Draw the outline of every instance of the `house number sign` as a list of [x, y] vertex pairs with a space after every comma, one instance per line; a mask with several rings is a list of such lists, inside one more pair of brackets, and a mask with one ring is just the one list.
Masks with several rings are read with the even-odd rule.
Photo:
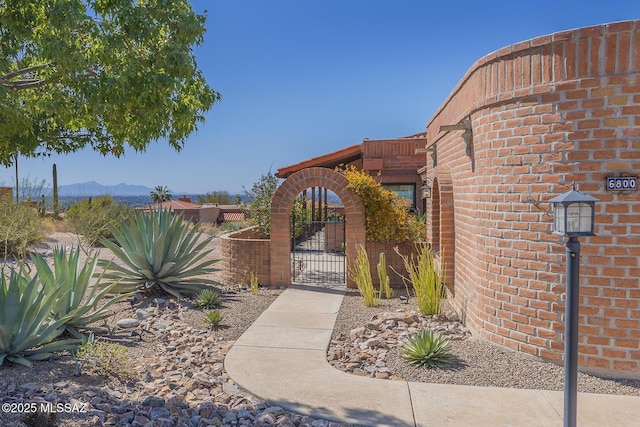
[[612, 191], [637, 191], [637, 177], [607, 177], [607, 190]]

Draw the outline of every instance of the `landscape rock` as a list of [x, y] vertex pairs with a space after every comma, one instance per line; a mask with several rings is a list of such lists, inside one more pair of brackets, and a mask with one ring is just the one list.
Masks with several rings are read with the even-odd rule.
[[124, 318], [117, 321], [116, 324], [119, 328], [125, 329], [129, 329], [138, 327], [140, 323], [141, 322], [137, 319], [131, 318]]
[[145, 310], [143, 309], [137, 309], [135, 313], [138, 320], [144, 320], [150, 317], [152, 315]]
[[451, 340], [464, 340], [471, 336], [470, 331], [459, 322], [451, 320], [444, 315], [432, 316], [426, 316], [414, 311], [399, 310], [395, 312], [385, 312], [374, 315], [365, 326], [352, 329], [349, 333], [349, 338], [344, 334], [339, 334], [331, 340], [327, 356], [327, 361], [336, 368], [355, 375], [383, 379], [394, 379], [387, 367], [387, 356], [390, 349], [400, 347], [419, 330], [427, 329], [435, 331]]

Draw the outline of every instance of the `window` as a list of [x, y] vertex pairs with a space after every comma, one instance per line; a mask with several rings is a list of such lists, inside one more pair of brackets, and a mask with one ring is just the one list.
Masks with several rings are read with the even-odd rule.
[[387, 190], [396, 193], [400, 198], [405, 199], [408, 203], [408, 208], [415, 208], [415, 184], [382, 184], [382, 187]]

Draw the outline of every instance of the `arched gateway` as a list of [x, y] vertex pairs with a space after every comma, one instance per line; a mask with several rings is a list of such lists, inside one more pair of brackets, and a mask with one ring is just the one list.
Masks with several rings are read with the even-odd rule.
[[[291, 208], [297, 196], [306, 189], [316, 187], [325, 188], [335, 193], [341, 200], [344, 206], [346, 221], [346, 248], [347, 266], [356, 257], [356, 244], [365, 244], [366, 234], [365, 235], [364, 206], [360, 197], [348, 189], [348, 180], [342, 175], [332, 169], [317, 167], [311, 167], [299, 171], [288, 177], [277, 190], [272, 200], [271, 211], [271, 243], [270, 248], [271, 270], [271, 285], [278, 286], [288, 286], [291, 282], [290, 258], [291, 260], [290, 222]], [[353, 288], [356, 284], [347, 278], [347, 286]]]

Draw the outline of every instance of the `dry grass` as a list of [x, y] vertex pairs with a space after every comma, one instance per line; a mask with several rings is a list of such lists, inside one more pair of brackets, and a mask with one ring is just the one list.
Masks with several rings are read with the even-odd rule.
[[57, 232], [68, 232], [72, 231], [69, 223], [62, 219], [57, 220], [48, 216], [41, 219], [43, 220], [41, 221], [43, 230], [46, 234]]

